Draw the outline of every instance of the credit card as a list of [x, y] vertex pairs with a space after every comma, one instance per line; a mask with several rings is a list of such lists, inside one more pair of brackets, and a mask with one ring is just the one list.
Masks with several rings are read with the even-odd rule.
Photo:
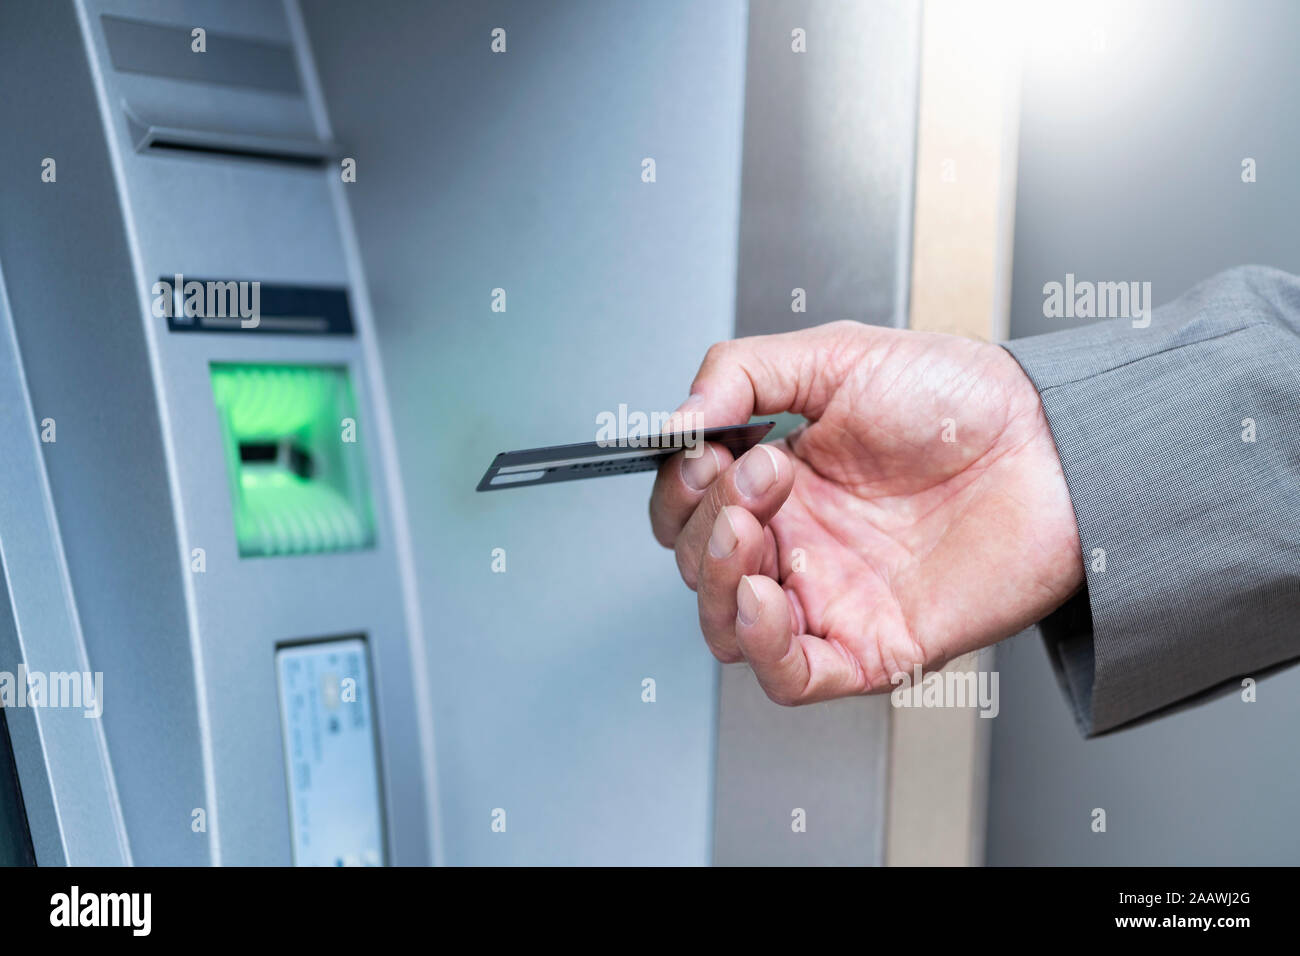
[[477, 486], [478, 492], [656, 470], [663, 459], [685, 448], [694, 448], [707, 441], [725, 446], [737, 458], [762, 440], [775, 423], [766, 421], [620, 439], [616, 442], [589, 442], [545, 447], [500, 453], [496, 456]]

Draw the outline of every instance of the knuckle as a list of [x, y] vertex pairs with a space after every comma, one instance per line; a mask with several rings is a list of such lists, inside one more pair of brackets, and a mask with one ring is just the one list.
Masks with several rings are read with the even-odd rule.
[[765, 693], [771, 701], [783, 707], [795, 707], [799, 702], [798, 698], [787, 689], [763, 684], [763, 689]]
[[704, 634], [706, 643], [712, 656], [721, 663], [726, 664], [736, 663], [744, 660], [743, 655], [734, 643], [712, 637], [705, 630]]
[[705, 356], [706, 363], [715, 363], [724, 360], [734, 346], [734, 340], [724, 340], [713, 343], [707, 350]]
[[731, 502], [730, 488], [727, 487], [728, 482], [715, 480], [709, 487], [696, 511], [703, 509], [703, 513], [706, 517], [705, 526], [711, 529], [718, 516]]
[[846, 333], [856, 331], [862, 328], [863, 324], [851, 319], [840, 319], [827, 324], [827, 329], [836, 333]]

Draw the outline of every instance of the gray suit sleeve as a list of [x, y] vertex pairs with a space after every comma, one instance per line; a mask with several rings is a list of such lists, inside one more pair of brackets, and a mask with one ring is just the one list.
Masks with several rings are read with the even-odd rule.
[[1040, 624], [1053, 664], [1084, 735], [1096, 735], [1231, 687], [1300, 657], [1300, 278], [1254, 265], [1221, 273], [1150, 314], [1149, 326], [1122, 319], [1006, 343], [1039, 392], [1059, 452], [1077, 519], [1086, 571], [1086, 589]]

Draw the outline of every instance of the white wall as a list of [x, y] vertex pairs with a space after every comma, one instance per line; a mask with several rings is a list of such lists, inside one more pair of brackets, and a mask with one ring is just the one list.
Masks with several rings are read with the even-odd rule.
[[[1300, 129], [1293, 120], [1300, 88], [1300, 61], [1294, 55], [1300, 8], [1289, 0], [1157, 0], [1141, 4], [1091, 1], [1058, 5], [1054, 22], [1034, 26], [1024, 75], [1012, 321], [1012, 336], [1043, 333], [1072, 323], [1043, 317], [1043, 284], [1073, 273], [1081, 279], [1151, 281], [1155, 305], [1171, 300], [1200, 280], [1228, 266], [1255, 262], [1300, 273], [1300, 184], [1294, 175]], [[987, 861], [994, 864], [1204, 865], [1295, 864], [1300, 861], [1300, 833], [1293, 819], [1300, 797], [1294, 731], [1300, 719], [1300, 667], [1259, 682], [1257, 702], [1246, 705], [1235, 695], [1094, 741], [1080, 739], [1036, 633], [1026, 633], [998, 647], [1002, 709], [994, 724]], [[1091, 809], [1107, 809], [1107, 834], [1091, 832]], [[1241, 160], [1257, 159], [1257, 182], [1241, 182]]]

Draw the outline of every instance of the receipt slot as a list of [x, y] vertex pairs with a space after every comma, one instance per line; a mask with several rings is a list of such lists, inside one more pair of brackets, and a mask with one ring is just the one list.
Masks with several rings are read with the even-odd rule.
[[402, 497], [365, 285], [351, 230], [339, 162], [294, 2], [55, 0], [0, 5], [0, 138], [0, 277], [0, 430], [6, 446], [0, 514], [0, 669], [102, 673], [102, 716], [34, 709], [6, 711], [4, 764], [17, 784], [0, 793], [10, 854], [40, 863], [424, 865], [437, 859], [430, 708]]
[[380, 865], [384, 859], [383, 824], [379, 787], [378, 761], [365, 639], [352, 638], [280, 648], [277, 654], [277, 671], [289, 786], [293, 859], [297, 865]]

